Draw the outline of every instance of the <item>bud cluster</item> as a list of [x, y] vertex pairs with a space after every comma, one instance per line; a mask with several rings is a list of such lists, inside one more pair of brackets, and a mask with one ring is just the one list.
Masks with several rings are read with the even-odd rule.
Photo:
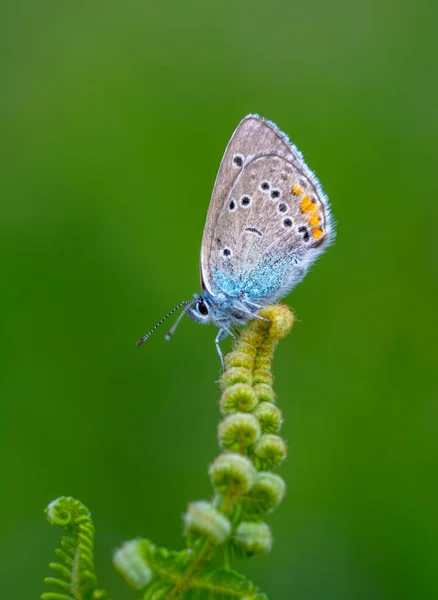
[[216, 495], [212, 503], [202, 501], [190, 504], [184, 519], [186, 535], [202, 535], [216, 545], [230, 539], [236, 554], [251, 556], [268, 552], [272, 545], [272, 536], [268, 525], [261, 520], [263, 516], [273, 511], [283, 499], [286, 487], [283, 478], [269, 471], [281, 464], [287, 456], [287, 443], [278, 435], [283, 421], [283, 414], [276, 404], [276, 396], [273, 389], [272, 360], [277, 341], [289, 333], [293, 323], [293, 315], [287, 307], [277, 305], [267, 307], [259, 311], [260, 320], [253, 320], [242, 333], [233, 350], [225, 359], [225, 370], [221, 378], [222, 394], [219, 405], [223, 418], [218, 427], [218, 439], [223, 452], [210, 464], [209, 473]]

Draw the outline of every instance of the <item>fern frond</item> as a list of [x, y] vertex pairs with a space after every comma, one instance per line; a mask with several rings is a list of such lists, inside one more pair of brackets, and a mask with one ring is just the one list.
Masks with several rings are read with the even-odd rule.
[[42, 594], [41, 600], [99, 600], [108, 598], [106, 592], [98, 588], [97, 578], [95, 574], [94, 557], [94, 526], [88, 509], [83, 504], [71, 497], [61, 497], [50, 503], [46, 510], [47, 518], [51, 524], [63, 527], [68, 535], [61, 538], [61, 547], [55, 551], [60, 563], [50, 563], [49, 567], [56, 572], [56, 576], [48, 577], [43, 580], [46, 584], [57, 588], [57, 592], [47, 592]]
[[187, 580], [187, 572], [197, 560], [197, 554], [185, 551], [177, 552], [156, 546], [147, 540], [141, 539], [127, 542], [115, 553], [114, 562], [117, 569], [131, 585], [144, 593], [143, 600], [159, 600], [166, 598], [181, 598], [193, 600], [231, 600], [241, 598], [248, 600], [260, 600], [266, 598], [259, 593], [259, 589], [244, 576], [234, 571], [222, 569], [211, 571], [206, 566], [198, 567]]
[[[232, 350], [225, 358], [225, 369], [221, 379], [222, 394], [220, 408], [223, 418], [218, 427], [218, 438], [223, 452], [210, 464], [209, 473], [215, 492], [212, 502], [201, 500], [190, 503], [184, 516], [184, 532], [187, 548], [179, 553], [157, 547], [147, 540], [134, 540], [126, 543], [114, 554], [114, 564], [130, 585], [143, 593], [144, 600], [234, 600], [267, 600], [245, 576], [231, 570], [232, 557], [250, 557], [270, 552], [272, 545], [271, 529], [262, 519], [278, 506], [285, 494], [285, 484], [282, 478], [270, 471], [282, 463], [287, 454], [287, 445], [279, 433], [283, 419], [281, 411], [276, 405], [276, 395], [273, 388], [272, 360], [277, 343], [289, 333], [295, 319], [287, 307], [280, 305], [266, 307], [259, 311], [260, 319], [253, 319], [241, 333]], [[222, 551], [224, 569], [212, 571], [212, 559], [217, 549]]]

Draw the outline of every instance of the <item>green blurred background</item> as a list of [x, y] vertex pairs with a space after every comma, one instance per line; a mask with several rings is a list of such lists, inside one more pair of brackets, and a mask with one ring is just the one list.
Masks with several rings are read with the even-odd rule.
[[217, 452], [216, 437], [219, 363], [214, 346], [215, 330], [184, 320], [171, 343], [163, 342], [164, 328], [138, 350], [134, 342], [177, 303], [199, 290], [198, 264], [201, 236], [214, 178], [227, 141], [242, 116], [254, 111], [276, 122], [300, 148], [331, 199], [338, 226], [338, 240], [288, 299], [298, 318], [293, 334], [279, 346], [275, 366], [279, 401], [285, 415], [284, 433], [291, 452], [280, 472], [288, 483], [288, 496], [270, 520], [276, 541], [270, 556], [240, 566], [273, 599], [426, 599], [438, 597], [437, 383], [437, 180], [438, 86], [436, 66], [436, 3], [379, 1], [227, 2], [63, 2], [4, 0], [0, 6], [0, 94], [1, 278], [0, 591], [2, 598], [38, 598], [60, 533], [46, 523], [42, 509], [59, 494], [78, 496], [91, 510], [97, 527], [96, 558], [101, 583], [115, 599], [134, 596], [111, 566], [112, 550], [124, 540], [140, 535], [172, 548], [181, 548], [181, 516], [188, 502], [211, 494], [206, 468]]

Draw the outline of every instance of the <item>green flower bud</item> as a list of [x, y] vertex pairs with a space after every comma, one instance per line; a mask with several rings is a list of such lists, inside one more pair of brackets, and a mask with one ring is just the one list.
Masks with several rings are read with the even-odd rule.
[[219, 442], [223, 448], [232, 451], [238, 451], [248, 447], [256, 441], [260, 435], [260, 425], [256, 417], [251, 414], [238, 412], [228, 416], [219, 424], [218, 433]]
[[251, 348], [253, 353], [255, 354], [262, 340], [264, 333], [263, 329], [264, 323], [261, 323], [258, 319], [251, 322], [250, 326], [242, 331], [240, 337], [237, 342], [237, 345], [240, 349], [241, 346], [246, 348], [249, 347]]
[[113, 563], [116, 568], [130, 585], [136, 589], [141, 589], [147, 586], [153, 577], [152, 571], [146, 561], [141, 548], [144, 541], [140, 540], [132, 540], [123, 544], [114, 554], [113, 559]]
[[272, 386], [273, 382], [274, 382], [274, 378], [272, 374], [269, 370], [265, 370], [257, 369], [253, 371], [253, 384], [266, 384], [270, 386]]
[[222, 414], [227, 414], [237, 412], [250, 412], [255, 408], [258, 403], [258, 398], [254, 390], [250, 385], [242, 383], [238, 383], [228, 388], [223, 392], [220, 402], [220, 407]]
[[230, 521], [207, 501], [199, 501], [189, 504], [187, 512], [184, 516], [185, 534], [194, 533], [208, 537], [213, 544], [219, 545], [231, 534], [231, 525]]
[[256, 347], [251, 341], [251, 339], [245, 339], [245, 336], [238, 341], [239, 352], [244, 352], [244, 353], [249, 355], [250, 356], [254, 359], [257, 352], [257, 348]]
[[220, 494], [230, 493], [234, 495], [240, 495], [249, 491], [256, 477], [256, 471], [254, 466], [250, 460], [246, 457], [236, 453], [225, 453], [218, 456], [209, 468], [209, 472], [212, 483], [216, 491]]
[[257, 395], [260, 402], [265, 402], [276, 403], [276, 395], [271, 385], [264, 383], [258, 383], [253, 386], [254, 390]]
[[276, 433], [280, 430], [283, 420], [283, 416], [281, 410], [273, 404], [269, 402], [261, 402], [255, 409], [253, 413], [260, 422], [261, 430], [264, 433]]
[[257, 370], [270, 370], [272, 367], [272, 363], [275, 341], [270, 343], [266, 343], [263, 347], [263, 352], [261, 351], [257, 357], [256, 366]]
[[283, 338], [291, 331], [294, 321], [294, 316], [287, 306], [278, 304], [264, 307], [257, 313], [262, 317], [270, 320], [269, 335], [270, 339], [275, 340], [279, 340]]
[[272, 512], [284, 498], [286, 487], [284, 480], [279, 475], [269, 472], [259, 472], [256, 477], [252, 487], [245, 497], [245, 510], [247, 514], [256, 514], [258, 515]]
[[246, 384], [251, 385], [252, 381], [251, 372], [243, 367], [232, 367], [225, 371], [224, 372], [221, 378], [221, 387], [223, 390], [237, 383], [242, 383]]
[[272, 547], [272, 535], [269, 527], [266, 523], [252, 522], [241, 522], [237, 528], [235, 534], [235, 541], [236, 545], [244, 550], [250, 556], [261, 555], [270, 551]]
[[253, 356], [241, 351], [234, 351], [225, 356], [224, 363], [225, 361], [225, 367], [227, 371], [233, 367], [237, 367], [244, 368], [251, 371], [253, 367], [254, 360]]
[[281, 464], [287, 455], [287, 447], [285, 441], [280, 436], [272, 434], [263, 434], [256, 442], [252, 450], [254, 454], [253, 461], [257, 469], [268, 470]]

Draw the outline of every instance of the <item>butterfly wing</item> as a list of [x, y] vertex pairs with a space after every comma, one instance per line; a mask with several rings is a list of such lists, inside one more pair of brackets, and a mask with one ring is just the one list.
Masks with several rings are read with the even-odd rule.
[[282, 155], [288, 161], [300, 163], [301, 156], [297, 149], [290, 143], [286, 135], [281, 132], [274, 124], [257, 115], [248, 115], [240, 123], [233, 134], [224, 154], [215, 183], [209, 207], [203, 235], [201, 251], [201, 279], [202, 287], [208, 291], [212, 291], [212, 284], [208, 266], [208, 258], [210, 254], [213, 240], [213, 234], [220, 214], [226, 202], [232, 188], [245, 166], [254, 155], [275, 151]]
[[[255, 117], [246, 117], [238, 127], [225, 154], [218, 177], [221, 190], [220, 206], [215, 187], [207, 221], [214, 214], [215, 221], [209, 224], [208, 239], [204, 231], [202, 262], [202, 275], [206, 289], [214, 295], [224, 292], [227, 296], [270, 301], [279, 299], [301, 280], [310, 265], [323, 250], [331, 238], [333, 231], [327, 199], [314, 175], [305, 164], [300, 153], [272, 124]], [[236, 154], [235, 149], [239, 149], [244, 161], [234, 178], [220, 180], [222, 168], [228, 169]], [[256, 141], [260, 143], [259, 135], [263, 140], [263, 144], [273, 144], [277, 147], [268, 151], [265, 147], [254, 155], [244, 154], [245, 148], [253, 151]], [[257, 131], [256, 137], [248, 143], [248, 132]], [[239, 131], [241, 127], [248, 128], [244, 140]], [[226, 181], [232, 182], [228, 188]], [[236, 135], [238, 144], [234, 145]]]

